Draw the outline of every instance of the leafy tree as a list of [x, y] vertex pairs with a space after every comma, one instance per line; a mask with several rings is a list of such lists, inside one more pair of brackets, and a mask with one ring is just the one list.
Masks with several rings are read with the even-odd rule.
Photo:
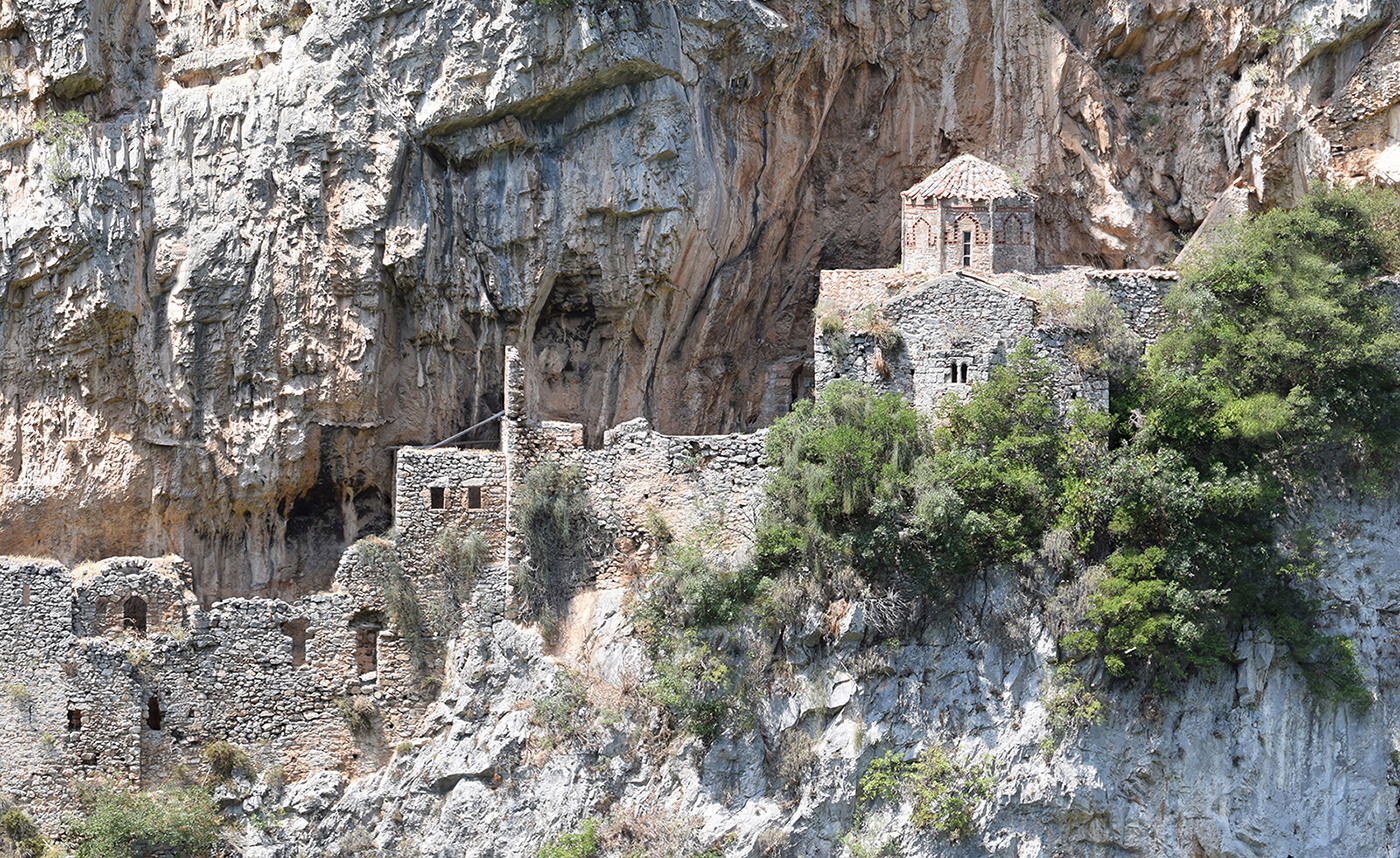
[[77, 843], [75, 858], [128, 858], [139, 850], [158, 851], [179, 858], [202, 858], [211, 854], [218, 837], [220, 825], [214, 801], [207, 792], [195, 788], [165, 789], [155, 793], [131, 792], [115, 787], [96, 787], [80, 795], [85, 807], [85, 815], [69, 825], [69, 837]]
[[1200, 265], [1189, 271], [1170, 305], [1176, 324], [1151, 353], [1143, 382], [1150, 436], [1202, 459], [1259, 455], [1272, 450], [1295, 456], [1359, 440], [1369, 450], [1383, 450], [1395, 441], [1400, 375], [1394, 356], [1400, 349], [1400, 332], [1392, 322], [1393, 306], [1376, 291], [1375, 279], [1400, 263], [1400, 205], [1391, 191], [1353, 189], [1313, 192], [1296, 209], [1271, 211], [1230, 231]]

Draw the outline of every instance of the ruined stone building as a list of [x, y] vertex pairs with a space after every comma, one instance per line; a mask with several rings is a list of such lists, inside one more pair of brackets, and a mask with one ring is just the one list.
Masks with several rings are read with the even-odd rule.
[[400, 448], [395, 455], [394, 521], [405, 556], [424, 557], [443, 529], [475, 530], [485, 537], [493, 552], [478, 588], [476, 607], [484, 616], [507, 616], [511, 593], [510, 565], [525, 560], [511, 514], [531, 470], [547, 459], [578, 469], [587, 487], [596, 530], [571, 549], [588, 568], [587, 579], [607, 588], [625, 582], [655, 546], [648, 528], [654, 514], [680, 534], [696, 526], [732, 522], [755, 513], [761, 496], [764, 431], [732, 435], [674, 436], [658, 433], [641, 417], [605, 431], [600, 448], [585, 446], [582, 424], [538, 419], [528, 413], [523, 367], [517, 349], [509, 346], [505, 352], [505, 403], [498, 449]]
[[939, 275], [890, 269], [822, 271], [814, 344], [815, 370], [818, 389], [836, 378], [855, 379], [880, 389], [898, 392], [928, 414], [946, 394], [967, 395], [973, 385], [987, 380], [993, 368], [1006, 362], [1009, 353], [1024, 341], [1055, 368], [1055, 397], [1063, 407], [1080, 398], [1100, 408], [1108, 407], [1108, 381], [1095, 364], [1086, 333], [1077, 328], [1076, 309], [1086, 300], [1106, 300], [1122, 318], [1123, 325], [1145, 345], [1155, 340], [1162, 318], [1161, 303], [1179, 275], [1167, 269], [1108, 271], [1078, 268], [1038, 274], [990, 275], [962, 272]]
[[[204, 748], [225, 739], [246, 751], [263, 772], [277, 768], [289, 782], [319, 769], [350, 775], [380, 768], [398, 742], [412, 735], [432, 697], [385, 605], [383, 581], [360, 565], [353, 549], [342, 558], [332, 590], [295, 599], [231, 598], [202, 609], [192, 590], [189, 565], [179, 558], [119, 557], [69, 568], [53, 560], [0, 557], [0, 708], [9, 710], [0, 719], [0, 791], [25, 804], [41, 823], [51, 828], [74, 806], [70, 788], [86, 779], [98, 777], [149, 789], [182, 771], [204, 770]], [[356, 705], [362, 718], [359, 725], [345, 716]]]
[[985, 272], [1034, 271], [1036, 267], [1034, 194], [1022, 188], [1003, 170], [972, 155], [961, 155], [902, 193], [902, 267], [905, 272], [928, 271], [941, 273], [965, 269]]

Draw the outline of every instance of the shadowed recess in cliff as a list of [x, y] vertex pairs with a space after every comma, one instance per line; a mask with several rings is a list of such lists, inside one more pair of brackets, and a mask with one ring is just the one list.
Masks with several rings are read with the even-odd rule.
[[514, 116], [522, 120], [544, 123], [557, 121], [591, 95], [618, 87], [642, 83], [666, 76], [676, 77], [675, 72], [644, 59], [630, 59], [599, 71], [559, 89], [542, 88], [544, 92], [473, 115], [471, 111], [444, 119], [424, 129], [424, 133], [430, 137], [441, 136], [491, 123], [508, 116]]
[[604, 353], [606, 339], [591, 297], [590, 283], [600, 274], [595, 266], [583, 266], [579, 273], [557, 276], [545, 305], [534, 325], [530, 351], [534, 361], [527, 371], [527, 389], [533, 414], [536, 418], [584, 423], [585, 442], [594, 447], [601, 442], [601, 430], [611, 426], [598, 427], [596, 417], [615, 408], [615, 402], [608, 399], [607, 367], [612, 357]]

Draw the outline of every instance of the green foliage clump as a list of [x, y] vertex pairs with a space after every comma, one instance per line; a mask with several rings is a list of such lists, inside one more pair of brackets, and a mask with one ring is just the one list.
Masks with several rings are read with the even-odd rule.
[[48, 850], [48, 843], [33, 820], [19, 807], [9, 806], [0, 815], [0, 853], [17, 858], [42, 858]]
[[582, 470], [575, 466], [564, 467], [555, 458], [544, 458], [526, 474], [514, 496], [512, 512], [513, 524], [529, 557], [529, 563], [518, 568], [515, 583], [527, 617], [537, 617], [544, 608], [555, 609], [571, 592], [577, 578], [565, 555], [572, 555], [580, 540], [587, 535], [591, 525], [590, 508]]
[[430, 561], [441, 576], [444, 584], [443, 601], [437, 612], [442, 634], [452, 634], [460, 625], [461, 614], [468, 602], [471, 590], [491, 555], [490, 542], [475, 528], [463, 530], [455, 525], [441, 528], [434, 538]]
[[223, 740], [219, 740], [209, 744], [203, 749], [203, 755], [213, 778], [219, 781], [231, 780], [237, 773], [252, 777], [257, 771], [248, 755], [233, 744]]
[[736, 563], [730, 554], [713, 538], [715, 534], [701, 531], [684, 540], [666, 545], [658, 557], [648, 608], [658, 614], [657, 621], [676, 626], [705, 626], [724, 625], [738, 621], [757, 592], [758, 581], [751, 564]]
[[974, 814], [979, 803], [991, 796], [994, 786], [994, 768], [990, 756], [977, 760], [930, 745], [913, 760], [904, 761], [897, 752], [891, 751], [872, 761], [860, 778], [857, 797], [862, 815], [869, 806], [906, 798], [911, 804], [910, 821], [914, 826], [946, 834], [955, 841], [971, 828]]
[[1010, 559], [1022, 553], [1051, 519], [1066, 446], [1050, 391], [1050, 368], [1023, 347], [966, 404], [950, 398], [940, 409], [942, 424], [930, 432], [922, 417], [897, 394], [878, 395], [858, 383], [840, 380], [827, 385], [815, 401], [802, 403], [773, 427], [768, 439], [769, 480], [766, 487], [766, 505], [756, 544], [759, 571], [806, 568], [821, 576], [838, 567], [854, 568], [868, 582], [932, 594], [981, 565]]
[[766, 573], [800, 566], [818, 574], [843, 560], [858, 564], [867, 576], [888, 578], [909, 565], [905, 540], [899, 539], [899, 513], [912, 505], [914, 464], [930, 447], [930, 437], [919, 415], [897, 394], [876, 395], [859, 383], [838, 380], [826, 386], [815, 401], [803, 400], [770, 430], [766, 447], [767, 464], [772, 468], [766, 487], [766, 511], [757, 536], [758, 569]]
[[36, 120], [34, 130], [37, 136], [52, 147], [43, 163], [50, 180], [56, 185], [62, 187], [70, 184], [78, 178], [79, 172], [73, 161], [74, 151], [82, 131], [87, 127], [89, 119], [79, 111], [71, 110]]
[[211, 854], [218, 839], [220, 824], [216, 805], [208, 792], [195, 788], [162, 789], [156, 792], [130, 792], [114, 787], [92, 787], [78, 795], [84, 806], [84, 814], [68, 826], [68, 838], [76, 843], [75, 858], [127, 858], [141, 850], [163, 852], [177, 858], [203, 858]]
[[642, 694], [667, 711], [673, 723], [705, 739], [715, 736], [732, 708], [735, 677], [728, 662], [723, 655], [702, 639], [695, 629], [690, 628], [677, 635], [660, 638], [653, 648], [655, 676], [642, 689]]
[[551, 838], [549, 842], [543, 846], [537, 854], [538, 858], [592, 858], [598, 854], [602, 844], [602, 840], [598, 830], [600, 824], [595, 820], [589, 819], [582, 822], [579, 831], [561, 834]]
[[1068, 313], [1066, 324], [1082, 336], [1081, 342], [1071, 349], [1071, 353], [1082, 368], [1103, 370], [1111, 379], [1121, 380], [1131, 373], [1142, 353], [1142, 340], [1126, 326], [1122, 313], [1105, 293], [1097, 289], [1087, 289], [1081, 302]]
[[1101, 723], [1106, 715], [1106, 704], [1103, 696], [1090, 686], [1071, 664], [1058, 664], [1042, 689], [1041, 701], [1046, 710], [1049, 723], [1053, 731], [1061, 736], [1074, 731]]
[[1149, 438], [1183, 451], [1197, 461], [1255, 461], [1270, 453], [1296, 457], [1331, 448], [1353, 448], [1364, 458], [1389, 451], [1396, 439], [1400, 370], [1395, 361], [1400, 335], [1392, 321], [1392, 305], [1375, 292], [1374, 279], [1400, 264], [1400, 207], [1393, 192], [1354, 189], [1313, 192], [1294, 210], [1273, 210], [1227, 233], [1200, 264], [1189, 270], [1169, 305], [1177, 323], [1152, 352], [1141, 388]]
[[536, 701], [531, 716], [531, 723], [536, 729], [541, 745], [546, 748], [552, 748], [573, 738], [589, 721], [589, 704], [584, 677], [575, 671], [562, 669], [557, 672], [552, 692]]

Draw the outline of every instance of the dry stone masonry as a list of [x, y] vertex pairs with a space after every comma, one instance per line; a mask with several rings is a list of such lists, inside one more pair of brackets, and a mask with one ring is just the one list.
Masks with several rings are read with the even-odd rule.
[[506, 349], [506, 406], [500, 450], [399, 449], [396, 459], [395, 522], [405, 558], [428, 557], [432, 543], [444, 527], [475, 528], [486, 538], [494, 552], [477, 595], [489, 615], [500, 616], [508, 606], [510, 565], [527, 560], [517, 550], [509, 511], [511, 500], [530, 471], [547, 459], [581, 470], [594, 520], [593, 544], [575, 546], [576, 553], [590, 557], [593, 583], [611, 587], [629, 580], [656, 547], [647, 520], [657, 514], [675, 533], [754, 520], [761, 497], [765, 432], [724, 435], [674, 436], [656, 433], [645, 419], [628, 420], [604, 433], [600, 448], [587, 447], [582, 424], [526, 418], [524, 376], [516, 349]]
[[[1084, 336], [1065, 322], [1066, 308], [1081, 302], [1087, 289], [1099, 290], [1122, 311], [1125, 326], [1146, 343], [1154, 342], [1162, 322], [1162, 302], [1179, 275], [1164, 269], [1104, 272], [1090, 269], [1067, 269], [1036, 274], [982, 275], [966, 271], [939, 276], [891, 269], [822, 271], [818, 315], [840, 321], [838, 333], [825, 333], [820, 318], [814, 339], [816, 385], [820, 388], [836, 378], [848, 378], [900, 393], [928, 414], [946, 394], [967, 395], [971, 385], [986, 380], [992, 368], [1006, 362], [1008, 354], [1024, 341], [1055, 367], [1055, 394], [1062, 407], [1080, 398], [1103, 409], [1108, 406], [1108, 380], [1075, 356], [1076, 347], [1084, 345]], [[894, 335], [879, 333], [888, 326]]]
[[[149, 789], [183, 768], [202, 770], [204, 746], [219, 739], [234, 742], [265, 769], [280, 766], [291, 781], [317, 770], [368, 771], [378, 768], [399, 739], [411, 734], [429, 700], [385, 609], [378, 582], [349, 551], [342, 560], [335, 590], [292, 601], [232, 598], [202, 610], [189, 588], [190, 570], [180, 558], [115, 558], [70, 569], [52, 560], [0, 557], [0, 708], [9, 709], [0, 720], [0, 791], [15, 797], [51, 830], [73, 805], [69, 788], [85, 778], [100, 776]], [[369, 732], [353, 734], [342, 712], [358, 697], [373, 711]]]

